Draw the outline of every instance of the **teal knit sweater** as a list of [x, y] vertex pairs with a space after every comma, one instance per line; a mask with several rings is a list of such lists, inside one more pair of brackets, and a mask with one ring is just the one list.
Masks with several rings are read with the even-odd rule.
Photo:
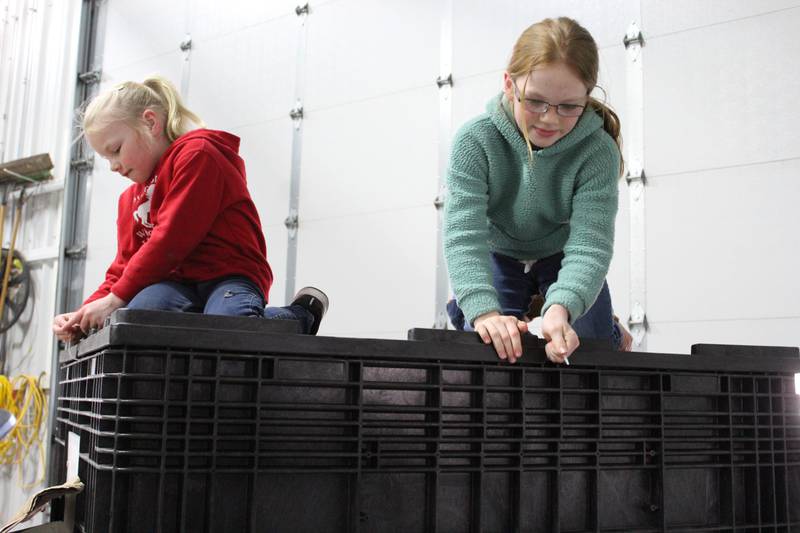
[[487, 112], [466, 123], [455, 135], [447, 179], [448, 190], [445, 205], [444, 250], [452, 285], [459, 305], [470, 323], [484, 313], [501, 310], [497, 293], [492, 284], [490, 250], [521, 260], [541, 259], [563, 250], [564, 255], [557, 281], [550, 286], [542, 313], [553, 304], [561, 304], [569, 311], [570, 321], [574, 322], [594, 303], [608, 271], [613, 249], [614, 224], [618, 200], [617, 182], [621, 157], [614, 141], [604, 130], [602, 118], [590, 109], [585, 112], [572, 131], [549, 147], [533, 151], [532, 165], [523, 136], [505, 106], [502, 94], [489, 101]]

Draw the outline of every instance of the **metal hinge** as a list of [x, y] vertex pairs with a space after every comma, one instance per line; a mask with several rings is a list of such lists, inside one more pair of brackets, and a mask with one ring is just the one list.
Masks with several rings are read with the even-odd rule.
[[192, 40], [191, 36], [187, 35], [185, 39], [180, 43], [180, 50], [184, 52], [190, 51], [192, 48]]
[[623, 40], [624, 47], [627, 49], [631, 44], [638, 44], [643, 47], [645, 43], [642, 33], [633, 23], [624, 37]]
[[91, 170], [94, 165], [94, 160], [93, 155], [89, 157], [70, 161], [70, 165], [71, 169], [78, 171], [82, 171]]
[[83, 83], [87, 85], [92, 85], [101, 82], [101, 70], [92, 70], [90, 71], [78, 74], [78, 79]]
[[294, 238], [295, 235], [299, 226], [299, 222], [298, 211], [295, 209], [290, 209], [289, 214], [285, 219], [284, 224], [288, 231], [291, 238]]
[[444, 330], [448, 329], [448, 318], [447, 313], [442, 311], [436, 314], [436, 317], [434, 322], [433, 329], [440, 329]]
[[646, 176], [642, 167], [637, 169], [629, 170], [626, 174], [625, 179], [629, 186], [632, 182], [637, 181], [641, 183], [642, 185], [646, 185]]
[[298, 106], [290, 110], [290, 111], [289, 115], [292, 120], [302, 120], [304, 116], [303, 106], [298, 105]]
[[437, 87], [441, 88], [445, 86], [453, 86], [453, 83], [452, 74], [448, 74], [448, 75], [445, 79], [441, 76], [437, 77], [436, 81]]
[[636, 348], [642, 345], [645, 335], [649, 328], [645, 310], [639, 302], [635, 302], [632, 307], [628, 321], [628, 325], [633, 339], [633, 343]]
[[86, 257], [87, 247], [86, 245], [75, 245], [65, 249], [64, 253], [65, 257], [73, 259], [83, 259]]
[[440, 209], [444, 206], [446, 194], [446, 187], [442, 187], [439, 192], [435, 198], [433, 203], [436, 209]]
[[641, 326], [647, 331], [648, 325], [646, 314], [643, 307], [638, 302], [633, 305], [630, 316], [628, 320], [628, 325], [631, 327]]
[[309, 14], [309, 5], [307, 2], [306, 4], [302, 6], [298, 6], [295, 8], [295, 12], [297, 16], [300, 16], [304, 14], [307, 15]]

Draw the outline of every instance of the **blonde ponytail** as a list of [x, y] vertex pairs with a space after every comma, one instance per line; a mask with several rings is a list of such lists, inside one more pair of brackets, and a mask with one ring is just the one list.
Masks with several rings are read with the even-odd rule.
[[165, 78], [158, 76], [153, 76], [146, 79], [141, 83], [130, 81], [122, 83], [93, 99], [86, 108], [83, 118], [83, 131], [96, 131], [115, 121], [124, 121], [135, 127], [141, 127], [141, 117], [145, 110], [150, 109], [164, 117], [164, 134], [170, 143], [193, 128], [193, 126], [205, 127], [199, 116], [187, 108], [183, 103], [178, 92], [172, 83]]
[[158, 76], [154, 76], [144, 80], [142, 85], [151, 89], [159, 98], [162, 104], [166, 114], [165, 125], [165, 133], [170, 142], [172, 142], [179, 137], [191, 129], [191, 122], [202, 127], [204, 125], [200, 117], [190, 110], [184, 105], [180, 96], [173, 84], [163, 77]]

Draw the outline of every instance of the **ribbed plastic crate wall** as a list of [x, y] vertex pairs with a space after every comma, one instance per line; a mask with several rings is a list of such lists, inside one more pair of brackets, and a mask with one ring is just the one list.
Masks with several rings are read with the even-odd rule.
[[[481, 346], [438, 342], [367, 341], [219, 331], [214, 347], [151, 346], [110, 342], [61, 365], [56, 439], [64, 447], [69, 431], [80, 436], [80, 475], [88, 487], [78, 502], [78, 520], [87, 532], [218, 531], [521, 532], [586, 531], [800, 531], [800, 406], [793, 382], [800, 360], [771, 360], [772, 370], [755, 358], [732, 357], [732, 368], [752, 366], [754, 371], [680, 367], [674, 361], [697, 361], [703, 356], [626, 355], [604, 352], [576, 354], [570, 367], [544, 363], [538, 347], [529, 349], [521, 364], [500, 363]], [[235, 336], [262, 348], [245, 352], [225, 349]], [[141, 328], [120, 323], [116, 336], [141, 337]], [[637, 359], [650, 367], [636, 369]]]

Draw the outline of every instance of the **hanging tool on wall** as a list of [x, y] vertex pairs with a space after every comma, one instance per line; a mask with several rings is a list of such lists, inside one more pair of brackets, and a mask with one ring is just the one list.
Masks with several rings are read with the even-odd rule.
[[12, 271], [14, 267], [14, 254], [17, 237], [22, 218], [22, 210], [25, 199], [25, 190], [21, 189], [15, 205], [10, 243], [8, 250], [3, 250], [5, 260], [2, 281], [0, 288], [0, 328], [2, 328], [5, 316], [4, 312], [6, 309], [6, 298], [9, 293], [9, 282]]
[[0, 184], [4, 185], [25, 185], [36, 184], [51, 179], [53, 164], [49, 154], [45, 153], [20, 159], [0, 163]]
[[[52, 178], [53, 163], [49, 155], [45, 153], [12, 161], [0, 163], [0, 243], [5, 239], [5, 228], [6, 208], [13, 189], [18, 189], [19, 193], [13, 213], [9, 248], [0, 250], [0, 271], [2, 275], [0, 287], [0, 333], [7, 331], [22, 315], [30, 293], [30, 275], [28, 267], [20, 253], [15, 250], [17, 238], [22, 220], [23, 208], [26, 197], [26, 187], [39, 184]], [[0, 373], [5, 368], [5, 351], [0, 345]]]

